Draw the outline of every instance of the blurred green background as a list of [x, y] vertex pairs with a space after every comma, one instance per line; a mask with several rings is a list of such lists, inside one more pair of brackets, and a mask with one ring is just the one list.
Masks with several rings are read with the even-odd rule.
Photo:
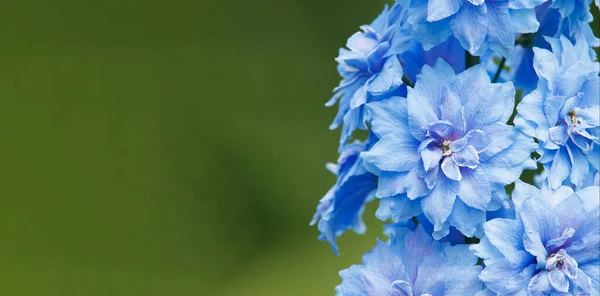
[[[346, 0], [163, 1], [147, 0], [6, 0], [0, 9], [0, 83], [2, 139], [0, 149], [3, 181], [0, 190], [0, 295], [220, 295], [333, 295], [333, 287], [339, 283], [338, 271], [355, 263], [372, 247], [382, 224], [368, 217], [369, 232], [363, 237], [349, 232], [340, 239], [341, 256], [335, 256], [326, 243], [317, 241], [318, 230], [308, 225], [318, 201], [335, 180], [324, 168], [324, 163], [335, 160], [339, 132], [326, 129], [337, 109], [322, 107], [339, 81], [333, 58], [349, 36], [381, 10], [384, 1]], [[372, 218], [375, 204], [370, 205], [365, 216]]]
[[326, 129], [337, 109], [323, 107], [339, 81], [334, 62], [338, 47], [362, 24], [367, 23], [381, 10], [384, 1], [344, 0], [164, 1], [144, 0], [8, 0], [2, 2], [0, 16], [0, 68], [2, 184], [0, 188], [0, 295], [333, 295], [333, 287], [339, 283], [338, 270], [360, 261], [360, 256], [372, 246], [381, 226], [371, 218], [369, 234], [363, 237], [349, 233], [340, 240], [341, 256], [335, 256], [326, 243], [317, 241], [318, 230], [308, 225], [319, 200], [335, 180], [324, 167], [326, 161], [335, 161], [339, 132]]

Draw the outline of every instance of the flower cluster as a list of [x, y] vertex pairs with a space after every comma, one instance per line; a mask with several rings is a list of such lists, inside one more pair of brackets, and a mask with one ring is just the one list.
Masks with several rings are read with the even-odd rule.
[[[590, 28], [592, 0], [397, 0], [371, 23], [349, 38], [336, 59], [342, 80], [328, 106], [338, 104], [338, 113], [330, 128], [341, 127], [338, 162], [327, 166], [337, 177], [336, 183], [321, 200], [311, 224], [318, 224], [320, 239], [328, 241], [335, 253], [339, 253], [336, 241], [348, 228], [360, 234], [367, 230], [361, 216], [366, 203], [378, 199], [377, 219], [391, 222], [385, 226], [388, 241], [377, 241], [375, 248], [364, 256], [363, 263], [340, 272], [342, 283], [336, 287], [337, 295], [419, 296], [490, 295], [600, 295], [600, 67], [593, 47], [600, 44]], [[352, 140], [356, 129], [369, 130], [366, 140]]]

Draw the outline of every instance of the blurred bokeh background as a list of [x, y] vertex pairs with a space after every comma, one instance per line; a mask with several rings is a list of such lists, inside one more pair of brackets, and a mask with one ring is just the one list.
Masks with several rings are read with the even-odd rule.
[[346, 38], [381, 11], [384, 1], [344, 0], [283, 1], [279, 0], [230, 1], [78, 0], [3, 0], [0, 12], [0, 125], [1, 129], [0, 246], [0, 295], [162, 295], [332, 295], [334, 286], [339, 282], [338, 270], [360, 261], [361, 254], [371, 248], [382, 227], [375, 220], [367, 237], [349, 234], [340, 240], [341, 256], [334, 255], [327, 244], [317, 241], [317, 229], [308, 225], [318, 201], [335, 180], [324, 166], [327, 161], [335, 161], [339, 132], [326, 129], [337, 110], [323, 107], [338, 79], [333, 58]]
[[[360, 261], [362, 254], [370, 249], [381, 232], [381, 222], [366, 218], [370, 231], [363, 237], [349, 232], [340, 239], [341, 256], [334, 255], [326, 243], [317, 241], [318, 230], [307, 225], [320, 198], [335, 180], [324, 168], [326, 161], [335, 161], [339, 132], [326, 129], [337, 110], [323, 107], [338, 79], [333, 58], [348, 36], [376, 15], [386, 1], [344, 0], [316, 0], [294, 1], [270, 0], [239, 1], [71, 0], [4, 0], [0, 12], [0, 124], [1, 132], [0, 241], [0, 295], [220, 295], [333, 295], [333, 287], [339, 283], [338, 271]], [[365, 216], [372, 217], [376, 204], [370, 205]]]

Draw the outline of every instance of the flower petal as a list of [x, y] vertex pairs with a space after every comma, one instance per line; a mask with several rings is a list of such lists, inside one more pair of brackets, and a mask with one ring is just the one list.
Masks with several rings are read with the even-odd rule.
[[373, 95], [377, 96], [382, 95], [395, 90], [401, 85], [403, 84], [402, 78], [403, 74], [403, 69], [397, 57], [395, 56], [390, 56], [386, 61], [382, 69], [368, 84], [367, 90]]
[[556, 153], [549, 173], [548, 180], [549, 184], [552, 189], [557, 189], [562, 183], [569, 175], [571, 170], [571, 163], [566, 148], [559, 148]]
[[438, 182], [429, 195], [422, 198], [421, 203], [425, 215], [434, 225], [434, 230], [437, 231], [442, 229], [452, 210], [458, 190], [458, 182], [449, 179], [444, 176], [441, 171], [438, 176]]
[[455, 37], [457, 38], [462, 46], [472, 54], [474, 54], [482, 45], [488, 30], [487, 6], [477, 4], [465, 3], [462, 8], [450, 22], [451, 27]]
[[548, 275], [549, 281], [552, 286], [555, 289], [560, 292], [567, 293], [569, 290], [569, 281], [565, 273], [561, 270], [557, 268], [552, 270], [548, 272]]
[[459, 185], [458, 197], [470, 207], [484, 211], [486, 210], [491, 200], [491, 189], [484, 169], [478, 168], [474, 169], [462, 169], [462, 179]]
[[460, 9], [464, 2], [464, 0], [428, 0], [427, 15], [427, 22], [434, 22], [448, 17], [456, 13]]
[[442, 162], [441, 168], [446, 177], [453, 180], [460, 181], [462, 178], [461, 172], [459, 166], [453, 161], [451, 157], [446, 157]]

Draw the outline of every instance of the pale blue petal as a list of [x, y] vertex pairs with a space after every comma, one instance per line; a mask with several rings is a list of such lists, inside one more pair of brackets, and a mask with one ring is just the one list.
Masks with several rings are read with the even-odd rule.
[[523, 202], [519, 214], [524, 226], [525, 230], [527, 230], [538, 233], [541, 239], [544, 244], [549, 240], [558, 236], [559, 234], [560, 225], [555, 213], [551, 209], [550, 205], [542, 198], [529, 198]]
[[527, 287], [527, 291], [529, 295], [550, 295], [550, 293], [553, 289], [550, 284], [548, 277], [548, 273], [546, 270], [542, 270], [531, 279]]
[[525, 265], [517, 265], [510, 262], [506, 258], [502, 259], [496, 260], [483, 269], [479, 277], [485, 284], [487, 288], [501, 295], [515, 295], [520, 292], [525, 291], [528, 284], [536, 269], [535, 264]]
[[459, 199], [456, 199], [452, 212], [447, 221], [464, 235], [468, 237], [473, 237], [482, 228], [482, 224], [486, 221], [486, 216], [485, 211], [478, 210], [468, 206], [463, 202]]
[[544, 49], [538, 48], [533, 48], [534, 54], [534, 68], [539, 77], [545, 79], [548, 85], [549, 90], [553, 90], [555, 88], [555, 84], [559, 74], [559, 66], [558, 61], [554, 55], [549, 51]]
[[413, 37], [423, 45], [423, 49], [427, 51], [447, 40], [452, 34], [451, 29], [449, 25], [449, 21], [450, 17], [442, 20], [431, 23], [429, 22], [425, 22], [414, 25], [412, 33]]
[[360, 153], [363, 160], [373, 165], [383, 171], [408, 172], [417, 166], [420, 158], [417, 152], [418, 146], [418, 142], [405, 142], [393, 140], [389, 140], [387, 141], [378, 141], [369, 151]]
[[450, 22], [451, 27], [454, 35], [459, 41], [462, 46], [472, 54], [475, 54], [482, 44], [486, 37], [488, 25], [487, 6], [483, 5], [476, 6], [470, 3], [465, 3], [462, 8]]
[[589, 169], [590, 167], [587, 160], [581, 150], [578, 149], [578, 147], [574, 147], [570, 144], [566, 146], [570, 161], [572, 165], [571, 169], [570, 178], [571, 183], [577, 188], [581, 187], [585, 179], [589, 174]]
[[408, 173], [406, 172], [381, 172], [379, 174], [377, 190], [377, 196], [381, 198], [385, 197], [389, 197], [405, 193], [406, 191], [406, 180]]
[[537, 20], [535, 11], [532, 9], [521, 9], [517, 10], [510, 10], [510, 14], [512, 23], [514, 27], [515, 33], [534, 33], [538, 31], [540, 24]]
[[443, 172], [446, 177], [452, 180], [459, 181], [461, 181], [462, 177], [460, 169], [458, 165], [453, 161], [451, 157], [447, 157], [442, 161], [441, 168]]
[[487, 179], [488, 177], [483, 169], [478, 168], [476, 169], [462, 169], [462, 179], [459, 185], [458, 197], [467, 205], [470, 207], [484, 211], [486, 210], [491, 200], [491, 191], [489, 183]]
[[457, 94], [452, 91], [446, 86], [443, 90], [442, 97], [440, 103], [441, 119], [449, 121], [452, 125], [457, 136], [462, 136], [465, 131], [465, 122], [462, 111], [461, 101]]
[[381, 139], [396, 139], [399, 141], [414, 141], [413, 137], [408, 128], [408, 107], [406, 99], [394, 97], [389, 99], [377, 102], [369, 103], [367, 106], [371, 121], [371, 127], [374, 133]]
[[568, 129], [567, 125], [563, 123], [560, 124], [553, 127], [548, 130], [550, 139], [555, 143], [560, 146], [564, 146], [569, 138]]
[[485, 264], [488, 265], [495, 260], [499, 259], [504, 258], [504, 255], [498, 251], [496, 247], [492, 245], [487, 236], [484, 236], [478, 244], [470, 245], [469, 249], [473, 252], [474, 255], [483, 259]]
[[[575, 277], [571, 279], [572, 289], [575, 295], [593, 295], [593, 287], [598, 287], [597, 283], [593, 285], [591, 278], [582, 270], [578, 269]], [[598, 276], [598, 273], [595, 274]]]
[[427, 10], [427, 22], [434, 22], [448, 17], [456, 13], [460, 9], [464, 2], [464, 0], [429, 0]]
[[[407, 197], [412, 200], [425, 196], [431, 191], [425, 180], [418, 176], [417, 169], [412, 169], [405, 180], [405, 186], [407, 189]], [[429, 171], [432, 172], [434, 171]]]
[[524, 249], [522, 240], [523, 230], [523, 226], [518, 221], [514, 220], [497, 218], [489, 221], [483, 224], [483, 228], [486, 236], [489, 240], [508, 260], [514, 264], [518, 263], [522, 260], [529, 260], [526, 256], [517, 252]]
[[503, 123], [496, 122], [492, 124], [484, 126], [483, 131], [490, 140], [490, 143], [484, 148], [486, 149], [479, 154], [480, 161], [487, 161], [491, 157], [504, 150], [513, 144], [516, 137], [517, 130], [512, 126], [507, 125]]
[[548, 178], [549, 184], [552, 189], [558, 188], [562, 183], [569, 175], [571, 170], [571, 163], [566, 148], [562, 147], [556, 153], [553, 161], [550, 170]]
[[421, 212], [420, 202], [411, 200], [404, 195], [398, 195], [400, 196], [382, 198], [378, 209], [376, 212], [376, 217], [381, 220], [385, 221], [389, 219], [396, 223], [407, 220], [411, 218], [420, 214]]
[[558, 269], [554, 269], [550, 271], [549, 270], [548, 275], [549, 281], [552, 286], [556, 290], [560, 292], [567, 293], [569, 290], [569, 283], [568, 279], [566, 275], [562, 270]]
[[381, 72], [375, 75], [374, 79], [369, 82], [367, 90], [373, 95], [382, 95], [389, 92], [396, 90], [402, 83], [403, 70], [401, 64], [396, 56], [390, 56], [386, 61]]
[[515, 32], [511, 22], [508, 6], [508, 0], [497, 0], [495, 1], [486, 1], [488, 13], [488, 26], [487, 39], [490, 43], [490, 48], [505, 57], [509, 57], [514, 47], [514, 38]]
[[429, 195], [422, 198], [421, 203], [424, 214], [434, 225], [434, 230], [437, 231], [442, 229], [452, 210], [458, 191], [458, 182], [448, 179], [440, 172], [438, 176], [438, 182]]
[[539, 233], [531, 230], [528, 230], [523, 233], [522, 238], [523, 245], [526, 250], [537, 259], [537, 264], [538, 268], [545, 268], [545, 264], [548, 254], [544, 245], [541, 240]]
[[480, 162], [478, 154], [476, 148], [468, 144], [465, 148], [453, 153], [451, 157], [455, 164], [461, 167], [465, 167], [473, 169], [477, 167]]
[[511, 9], [531, 9], [536, 7], [542, 4], [548, 0], [509, 0], [508, 7]]

